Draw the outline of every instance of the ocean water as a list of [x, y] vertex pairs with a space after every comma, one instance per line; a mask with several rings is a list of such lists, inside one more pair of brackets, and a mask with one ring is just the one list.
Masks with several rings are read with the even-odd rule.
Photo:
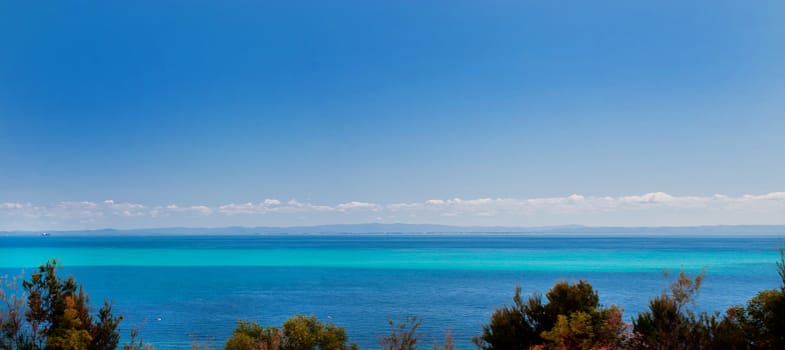
[[23, 270], [28, 271], [50, 258], [57, 258], [63, 266], [62, 275], [73, 274], [86, 288], [94, 306], [104, 299], [113, 300], [116, 313], [123, 314], [122, 333], [124, 342], [131, 327], [140, 327], [143, 338], [157, 349], [188, 349], [193, 341], [209, 342], [212, 348], [220, 348], [238, 319], [257, 320], [264, 324], [278, 324], [296, 313], [312, 315], [345, 327], [351, 340], [368, 349], [378, 348], [378, 337], [389, 332], [388, 320], [416, 314], [423, 322], [425, 349], [450, 329], [459, 349], [472, 349], [471, 337], [479, 334], [494, 308], [509, 304], [516, 285], [521, 285], [524, 293], [545, 292], [557, 281], [587, 279], [598, 291], [603, 305], [615, 304], [624, 308], [627, 321], [644, 309], [650, 298], [661, 293], [672, 279], [662, 271], [696, 273], [705, 268], [706, 278], [695, 308], [720, 311], [747, 300], [760, 290], [777, 287], [780, 281], [775, 264], [784, 241], [783, 237], [598, 237], [513, 235], [388, 235], [151, 236], [137, 237], [0, 237], [0, 274], [17, 275]]

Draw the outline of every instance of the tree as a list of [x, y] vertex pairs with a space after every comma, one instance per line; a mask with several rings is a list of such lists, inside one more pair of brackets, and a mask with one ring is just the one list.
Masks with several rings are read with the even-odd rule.
[[544, 329], [550, 329], [558, 320], [558, 315], [569, 315], [576, 312], [581, 312], [590, 313], [597, 309], [599, 302], [599, 298], [598, 294], [588, 282], [581, 280], [577, 283], [571, 284], [565, 281], [557, 282], [546, 295], [548, 302], [544, 308], [546, 316], [542, 320]]
[[543, 332], [543, 339], [546, 340], [547, 348], [560, 349], [578, 349], [587, 350], [592, 348], [594, 344], [594, 330], [592, 327], [592, 322], [591, 315], [582, 311], [578, 311], [567, 315], [561, 314], [557, 315], [557, 322], [551, 330]]
[[749, 349], [749, 340], [746, 333], [743, 328], [743, 308], [739, 307], [730, 307], [722, 317], [718, 311], [710, 314], [705, 312], [700, 313], [695, 323], [694, 319], [689, 326], [690, 330], [688, 341], [689, 348], [714, 349], [732, 349], [736, 350]]
[[27, 340], [23, 331], [24, 321], [23, 316], [24, 312], [23, 310], [25, 299], [23, 294], [20, 294], [18, 281], [22, 278], [20, 277], [9, 278], [8, 276], [0, 276], [0, 301], [3, 305], [3, 312], [0, 312], [0, 349], [17, 349], [31, 347], [26, 342]]
[[52, 327], [47, 334], [48, 338], [46, 343], [48, 348], [54, 349], [71, 350], [81, 350], [89, 347], [93, 339], [88, 330], [91, 325], [89, 323], [85, 323], [81, 316], [86, 313], [83, 293], [80, 290], [79, 297], [75, 297], [69, 294], [63, 296], [64, 300], [62, 314], [56, 315], [57, 319], [56, 328]]
[[226, 342], [224, 349], [229, 350], [276, 350], [280, 348], [282, 336], [282, 332], [276, 327], [263, 327], [258, 322], [238, 321], [237, 325], [232, 335]]
[[686, 349], [689, 345], [690, 335], [694, 322], [694, 315], [687, 307], [688, 302], [693, 302], [704, 278], [703, 272], [699, 273], [694, 279], [681, 270], [675, 281], [670, 286], [670, 295], [664, 291], [661, 295], [649, 301], [649, 311], [640, 313], [634, 323], [634, 333], [636, 337], [636, 344], [645, 348], [658, 349]]
[[756, 348], [767, 349], [785, 349], [785, 298], [780, 290], [766, 290], [759, 293], [748, 302], [744, 319], [746, 323], [744, 329], [749, 335], [753, 344]]
[[325, 324], [321, 322], [314, 316], [295, 315], [295, 316], [285, 321], [282, 327], [283, 335], [281, 350], [309, 350], [317, 348], [321, 350], [336, 350], [357, 349], [356, 344], [347, 344], [348, 338], [344, 328], [331, 324]]
[[633, 343], [636, 348], [655, 349], [744, 349], [749, 348], [749, 342], [744, 328], [747, 323], [745, 313], [741, 307], [734, 307], [729, 309], [723, 317], [718, 312], [712, 313], [703, 312], [697, 313], [690, 308], [694, 303], [704, 279], [704, 274], [702, 270], [694, 279], [682, 270], [670, 286], [669, 293], [664, 292], [649, 302], [649, 310], [639, 314], [634, 322], [634, 336]]
[[765, 349], [785, 349], [785, 250], [780, 249], [780, 258], [777, 264], [777, 269], [781, 279], [781, 286], [777, 289], [761, 291], [747, 303], [747, 307], [743, 315], [744, 331], [749, 335], [752, 346], [756, 348]]
[[545, 313], [541, 295], [535, 294], [527, 299], [525, 304], [522, 298], [520, 285], [516, 287], [513, 299], [514, 304], [494, 310], [488, 325], [483, 326], [483, 332], [481, 336], [472, 339], [479, 349], [489, 350], [520, 349], [527, 349], [534, 345], [542, 342], [539, 332]]
[[341, 350], [358, 349], [356, 344], [348, 344], [348, 338], [343, 328], [329, 323], [322, 323], [314, 316], [297, 315], [285, 321], [280, 331], [277, 327], [263, 327], [257, 322], [239, 321], [231, 337], [226, 341], [224, 349], [231, 350], [309, 350], [315, 349], [326, 350]]
[[514, 298], [514, 305], [501, 308], [494, 311], [489, 324], [483, 327], [483, 334], [472, 339], [478, 347], [485, 350], [514, 349], [527, 349], [539, 346], [550, 348], [617, 348], [625, 339], [625, 327], [621, 319], [621, 311], [614, 306], [607, 308], [600, 307], [598, 294], [588, 282], [583, 281], [573, 284], [563, 281], [557, 283], [546, 294], [547, 304], [543, 303], [541, 295], [535, 293], [524, 302], [520, 294], [521, 290], [520, 286], [516, 287]]
[[119, 339], [117, 329], [122, 317], [113, 317], [110, 303], [105, 302], [98, 314], [98, 321], [94, 320], [90, 312], [89, 299], [82, 286], [71, 276], [63, 279], [56, 274], [59, 268], [56, 259], [45, 263], [35, 270], [30, 279], [22, 282], [23, 294], [19, 295], [16, 282], [3, 279], [4, 288], [0, 288], [0, 297], [7, 306], [0, 315], [0, 349], [59, 349], [68, 350], [72, 349], [103, 350], [116, 349]]
[[621, 347], [626, 337], [626, 327], [621, 320], [622, 311], [615, 306], [604, 308], [599, 304], [599, 295], [588, 282], [581, 280], [573, 284], [564, 281], [556, 283], [546, 295], [548, 302], [544, 307], [545, 316], [541, 322], [541, 328], [545, 329], [541, 334], [543, 346], [548, 349], [615, 349]]
[[98, 322], [92, 325], [91, 329], [92, 341], [90, 348], [90, 350], [114, 350], [118, 347], [120, 336], [117, 330], [119, 325], [122, 320], [122, 316], [113, 317], [112, 310], [112, 304], [105, 300], [98, 313]]

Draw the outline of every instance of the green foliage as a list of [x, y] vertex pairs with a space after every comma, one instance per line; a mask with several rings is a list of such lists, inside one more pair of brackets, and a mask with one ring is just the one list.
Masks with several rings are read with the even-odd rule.
[[550, 329], [558, 320], [558, 315], [568, 315], [578, 312], [590, 313], [597, 309], [599, 302], [599, 297], [597, 293], [588, 282], [581, 280], [575, 284], [570, 284], [565, 281], [557, 282], [546, 295], [549, 303], [544, 306], [545, 316], [542, 320], [544, 329]]
[[304, 350], [315, 349], [320, 340], [322, 333], [322, 329], [321, 325], [315, 316], [307, 317], [300, 315], [296, 316], [285, 321], [283, 325], [283, 332], [284, 338], [282, 346], [282, 350]]
[[123, 317], [113, 317], [112, 310], [112, 305], [107, 301], [104, 302], [98, 313], [98, 322], [94, 323], [91, 328], [92, 342], [89, 350], [114, 350], [118, 347], [120, 336], [117, 329]]
[[343, 328], [332, 324], [320, 322], [315, 316], [296, 315], [284, 322], [281, 331], [276, 327], [263, 327], [257, 322], [239, 321], [232, 335], [226, 342], [224, 349], [229, 350], [309, 350], [313, 349], [328, 350], [340, 350], [357, 349], [356, 344], [347, 344], [348, 338]]
[[641, 313], [634, 322], [635, 343], [642, 347], [656, 349], [687, 349], [694, 348], [695, 344], [700, 343], [699, 339], [711, 333], [703, 327], [708, 316], [703, 314], [704, 323], [698, 320], [688, 304], [694, 302], [698, 291], [703, 281], [703, 272], [699, 273], [693, 280], [686, 272], [681, 271], [674, 282], [669, 286], [670, 293], [663, 292], [660, 296], [656, 297], [649, 302], [649, 311]]
[[275, 350], [279, 349], [282, 341], [282, 332], [276, 327], [263, 327], [258, 322], [238, 321], [237, 325], [231, 337], [226, 342], [224, 349], [231, 350], [245, 350], [249, 349], [260, 350]]
[[99, 312], [97, 322], [90, 315], [89, 299], [80, 284], [76, 282], [72, 276], [64, 279], [57, 276], [58, 266], [55, 259], [42, 265], [32, 274], [30, 279], [22, 282], [23, 292], [20, 296], [16, 281], [3, 280], [4, 287], [0, 296], [6, 306], [0, 314], [0, 349], [56, 349], [103, 350], [116, 349], [119, 338], [117, 330], [121, 318], [112, 316], [110, 305], [106, 302]]
[[785, 349], [785, 296], [782, 291], [776, 290], [767, 290], [759, 293], [748, 302], [745, 316], [746, 330], [756, 347], [771, 349]]
[[546, 330], [540, 333], [543, 339], [542, 346], [547, 349], [615, 349], [621, 347], [626, 337], [626, 327], [621, 320], [622, 312], [615, 306], [604, 308], [600, 307], [598, 294], [588, 282], [580, 281], [574, 285], [563, 281], [558, 283], [545, 295], [549, 302], [545, 306], [545, 317], [541, 323]]
[[314, 316], [309, 316], [297, 315], [284, 322], [282, 329], [283, 333], [282, 350], [309, 350], [313, 349], [330, 350], [339, 350], [352, 349], [356, 348], [356, 344], [347, 344], [348, 338], [344, 328], [331, 324], [325, 324], [321, 322]]
[[560, 349], [591, 349], [593, 345], [594, 331], [592, 327], [592, 319], [590, 315], [582, 311], [577, 311], [568, 315], [560, 314], [557, 317], [557, 322], [551, 330], [543, 332], [542, 337], [546, 340], [547, 348]]
[[689, 348], [716, 349], [749, 349], [749, 344], [748, 339], [743, 329], [742, 320], [739, 316], [742, 311], [740, 308], [733, 307], [728, 309], [724, 317], [720, 317], [719, 313], [708, 314], [704, 312], [699, 315], [696, 322], [693, 322], [690, 326], [690, 332], [687, 339]]
[[621, 319], [621, 311], [614, 307], [600, 308], [598, 294], [588, 282], [580, 281], [577, 283], [559, 282], [546, 294], [547, 304], [543, 304], [540, 294], [535, 294], [524, 301], [520, 294], [521, 288], [517, 286], [514, 297], [514, 305], [501, 308], [494, 311], [489, 324], [483, 327], [483, 334], [472, 339], [480, 349], [492, 350], [505, 349], [528, 349], [534, 347], [577, 349], [602, 347], [607, 348], [615, 348], [621, 345], [625, 337], [625, 327]]
[[224, 349], [229, 350], [243, 350], [254, 349], [258, 348], [256, 340], [252, 337], [246, 334], [242, 333], [234, 333], [227, 341], [225, 345]]
[[521, 287], [517, 286], [513, 297], [514, 305], [496, 309], [493, 313], [489, 324], [484, 326], [482, 335], [472, 339], [478, 348], [488, 350], [517, 349], [527, 349], [535, 344], [539, 344], [542, 342], [539, 331], [543, 320], [546, 316], [541, 296], [537, 293], [530, 297], [524, 302], [521, 296]]
[[761, 291], [747, 303], [747, 308], [742, 316], [743, 329], [750, 338], [750, 342], [754, 348], [767, 349], [785, 349], [785, 251], [780, 250], [780, 259], [777, 263], [777, 269], [780, 276], [782, 283], [779, 289]]
[[705, 312], [695, 313], [690, 307], [694, 302], [703, 280], [703, 272], [692, 279], [682, 271], [670, 287], [670, 293], [664, 293], [649, 302], [649, 311], [639, 314], [634, 324], [635, 336], [632, 343], [634, 348], [653, 349], [785, 349], [785, 254], [781, 251], [780, 260], [777, 265], [783, 284], [779, 289], [762, 291], [748, 302], [746, 308], [738, 305], [727, 310], [723, 317], [716, 313], [710, 314]]
[[649, 310], [638, 315], [634, 323], [634, 331], [633, 348], [650, 349], [748, 349], [752, 348], [773, 349], [778, 347], [760, 346], [755, 346], [751, 341], [752, 328], [759, 327], [751, 325], [760, 317], [754, 316], [750, 317], [750, 312], [739, 306], [733, 307], [727, 310], [723, 317], [718, 313], [696, 312], [691, 310], [703, 281], [703, 272], [699, 273], [693, 280], [683, 270], [669, 287], [670, 294], [665, 292], [650, 301]]
[[67, 329], [60, 332], [59, 334], [49, 337], [47, 343], [47, 349], [76, 350], [86, 349], [92, 339], [86, 330]]
[[92, 342], [92, 337], [88, 330], [91, 326], [91, 322], [87, 309], [85, 297], [82, 290], [80, 288], [78, 296], [73, 296], [67, 293], [63, 293], [64, 296], [63, 301], [62, 310], [59, 315], [55, 315], [57, 323], [52, 322], [57, 326], [49, 329], [47, 341], [47, 348], [67, 350], [78, 350], [88, 348]]

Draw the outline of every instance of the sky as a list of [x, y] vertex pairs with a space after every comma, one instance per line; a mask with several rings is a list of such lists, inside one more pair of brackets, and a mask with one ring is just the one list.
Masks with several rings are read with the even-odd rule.
[[744, 224], [785, 224], [785, 2], [774, 1], [225, 1], [60, 1], [43, 5], [20, 1], [0, 1], [0, 230], [123, 228], [179, 226], [279, 226], [379, 222], [530, 226], [575, 224], [621, 226]]

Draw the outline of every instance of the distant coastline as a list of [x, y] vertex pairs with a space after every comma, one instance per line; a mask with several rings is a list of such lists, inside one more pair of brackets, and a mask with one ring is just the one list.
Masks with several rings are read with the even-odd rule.
[[482, 226], [462, 226], [419, 224], [339, 224], [333, 225], [275, 227], [270, 226], [250, 227], [221, 227], [217, 228], [179, 227], [132, 229], [55, 230], [17, 231], [0, 231], [0, 236], [140, 236], [163, 235], [169, 236], [220, 235], [230, 236], [237, 235], [306, 235], [375, 234], [501, 234], [567, 236], [583, 235], [590, 236], [644, 236], [648, 235], [669, 236], [785, 236], [785, 225], [733, 225], [630, 227], [604, 226], [585, 226], [577, 225], [530, 227]]

